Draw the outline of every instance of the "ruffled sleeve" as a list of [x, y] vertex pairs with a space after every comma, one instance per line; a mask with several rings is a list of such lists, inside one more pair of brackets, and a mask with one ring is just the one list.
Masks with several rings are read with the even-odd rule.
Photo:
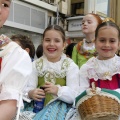
[[0, 96], [0, 100], [13, 99], [14, 99], [18, 100], [19, 103], [19, 95], [22, 94], [22, 91], [24, 87], [27, 83], [32, 72], [32, 65], [31, 60], [27, 52], [22, 49], [22, 48], [18, 46], [19, 47], [17, 47], [11, 51], [9, 51], [9, 53], [4, 56], [2, 60], [2, 67], [0, 75], [0, 84], [2, 84], [2, 88]]
[[29, 78], [28, 82], [24, 88], [23, 91], [23, 96], [24, 94], [23, 98], [25, 101], [30, 102], [31, 100], [28, 95], [28, 93], [29, 91], [34, 89], [37, 88], [38, 84], [38, 71], [36, 69], [36, 59], [32, 64], [32, 69], [33, 67], [32, 72]]

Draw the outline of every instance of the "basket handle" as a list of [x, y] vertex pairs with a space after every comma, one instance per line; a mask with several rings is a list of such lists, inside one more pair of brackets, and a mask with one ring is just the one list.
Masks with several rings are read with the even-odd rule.
[[92, 82], [91, 85], [92, 86], [92, 90], [90, 90], [94, 93], [92, 94], [96, 94], [96, 87], [95, 82]]

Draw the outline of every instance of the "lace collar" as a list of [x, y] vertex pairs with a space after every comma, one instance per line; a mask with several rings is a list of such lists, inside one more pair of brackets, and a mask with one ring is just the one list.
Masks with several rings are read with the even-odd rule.
[[87, 68], [87, 72], [88, 76], [89, 79], [93, 78], [95, 78], [93, 79], [97, 81], [98, 79], [107, 80], [112, 80], [112, 76], [115, 74], [120, 73], [120, 56], [119, 58], [116, 54], [114, 57], [108, 60], [98, 60], [98, 59], [94, 57], [89, 60], [89, 61], [85, 64], [90, 66]]
[[[66, 73], [68, 70], [69, 65], [70, 67], [71, 59], [67, 57], [65, 56], [67, 55], [63, 54], [62, 53], [61, 60], [55, 63], [49, 62], [45, 56], [41, 57], [40, 59], [36, 60], [36, 66], [38, 73], [39, 77], [44, 77], [44, 80], [47, 81], [51, 82], [55, 84], [56, 78], [64, 78], [66, 75]], [[58, 67], [59, 64], [60, 66], [60, 70], [58, 70], [59, 65]], [[53, 66], [51, 67], [49, 67], [48, 68], [48, 64], [50, 64], [49, 66]], [[45, 64], [46, 66], [46, 67], [44, 66]], [[57, 67], [54, 67], [55, 66]]]

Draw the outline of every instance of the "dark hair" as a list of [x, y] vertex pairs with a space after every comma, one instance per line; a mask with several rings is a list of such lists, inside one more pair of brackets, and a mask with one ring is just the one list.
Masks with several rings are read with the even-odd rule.
[[30, 50], [29, 54], [31, 58], [34, 58], [35, 54], [35, 48], [33, 43], [31, 39], [29, 39], [31, 38], [25, 35], [17, 34], [16, 35], [12, 35], [11, 37], [12, 41], [18, 41], [19, 42], [21, 47], [24, 49], [29, 48]]
[[118, 37], [120, 41], [120, 30], [118, 26], [113, 22], [112, 21], [108, 21], [106, 22], [101, 23], [103, 24], [98, 25], [97, 29], [96, 27], [95, 35], [95, 39], [96, 39], [98, 35], [99, 29], [106, 26], [110, 26], [116, 28], [118, 32]]
[[43, 39], [45, 37], [45, 33], [50, 30], [55, 30], [61, 33], [63, 41], [64, 43], [65, 41], [65, 33], [63, 29], [61, 29], [63, 28], [58, 25], [49, 25], [45, 30], [43, 34]]
[[72, 57], [72, 53], [74, 46], [78, 43], [73, 43], [69, 44], [66, 48], [66, 50], [65, 54], [69, 56], [71, 59]]
[[40, 46], [39, 44], [36, 50], [36, 54], [37, 58], [40, 58], [43, 54], [43, 47], [41, 43]]

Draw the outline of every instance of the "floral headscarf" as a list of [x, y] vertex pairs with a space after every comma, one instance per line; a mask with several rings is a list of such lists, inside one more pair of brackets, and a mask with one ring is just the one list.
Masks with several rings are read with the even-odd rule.
[[10, 42], [11, 41], [10, 38], [2, 34], [0, 37], [0, 47], [1, 47]]

